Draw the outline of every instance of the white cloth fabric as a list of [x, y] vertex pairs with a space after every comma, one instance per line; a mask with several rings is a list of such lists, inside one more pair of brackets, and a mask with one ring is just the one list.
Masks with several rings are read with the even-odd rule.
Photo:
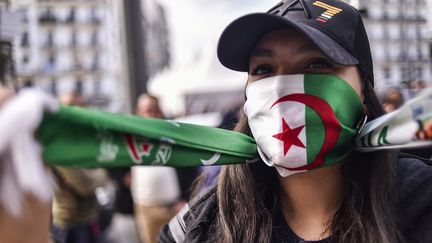
[[133, 199], [135, 204], [146, 206], [168, 205], [177, 201], [180, 196], [180, 188], [175, 169], [170, 167], [156, 166], [134, 166], [131, 170], [132, 181], [131, 182], [131, 190]]
[[126, 215], [119, 213], [114, 213], [110, 226], [105, 230], [102, 236], [102, 240], [99, 242], [110, 243], [141, 243], [139, 238], [139, 234], [135, 220], [134, 215]]
[[59, 106], [58, 100], [38, 90], [27, 89], [22, 91], [2, 105], [0, 109], [0, 162], [2, 162], [0, 176], [0, 204], [13, 216], [19, 216], [21, 211], [21, 203], [24, 193], [30, 193], [42, 200], [48, 202], [53, 197], [53, 188], [54, 182], [48, 171], [44, 168], [41, 157], [41, 147], [35, 139], [34, 134], [42, 119], [44, 111], [56, 111]]
[[[358, 151], [368, 152], [386, 149], [394, 149], [411, 148], [428, 147], [432, 147], [432, 139], [431, 135], [426, 135], [432, 133], [432, 88], [426, 88], [414, 98], [407, 101], [403, 106], [396, 110], [367, 123], [365, 125], [362, 131], [356, 139], [356, 146]], [[422, 133], [424, 133], [424, 137], [418, 136]]]

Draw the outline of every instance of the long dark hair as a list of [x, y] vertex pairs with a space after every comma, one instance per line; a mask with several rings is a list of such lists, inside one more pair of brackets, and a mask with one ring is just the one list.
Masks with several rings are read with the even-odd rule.
[[[341, 206], [329, 224], [328, 229], [332, 236], [330, 241], [339, 243], [346, 242], [361, 243], [365, 242], [372, 243], [393, 243], [402, 241], [398, 229], [398, 224], [394, 212], [393, 178], [389, 152], [383, 152], [365, 153], [353, 152], [347, 162], [342, 166], [343, 184], [343, 200]], [[224, 166], [220, 173], [216, 190], [218, 205], [218, 211], [215, 219], [212, 223], [209, 234], [209, 242], [235, 243], [240, 242], [271, 242], [273, 227], [273, 219], [278, 211], [281, 189], [276, 170], [260, 161], [256, 163]], [[364, 77], [364, 96], [369, 118], [374, 119], [384, 113], [369, 81]], [[247, 122], [247, 118], [243, 114], [235, 130], [250, 135], [250, 129]]]

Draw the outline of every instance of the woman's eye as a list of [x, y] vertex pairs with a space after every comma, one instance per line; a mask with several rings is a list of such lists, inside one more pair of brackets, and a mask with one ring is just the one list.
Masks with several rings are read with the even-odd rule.
[[259, 65], [253, 69], [251, 73], [251, 75], [255, 75], [258, 76], [268, 74], [272, 72], [273, 72], [273, 68], [269, 65]]

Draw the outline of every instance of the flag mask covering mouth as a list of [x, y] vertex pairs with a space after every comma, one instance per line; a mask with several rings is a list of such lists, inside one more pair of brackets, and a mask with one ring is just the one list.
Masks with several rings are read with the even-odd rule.
[[345, 159], [354, 148], [354, 139], [358, 132], [358, 125], [364, 116], [364, 111], [362, 103], [359, 97], [352, 87], [345, 81], [333, 75], [315, 74], [304, 74], [300, 75], [291, 75], [277, 76], [256, 81], [248, 85], [246, 89], [247, 98], [244, 108], [253, 136], [256, 141], [259, 154], [262, 159], [267, 165], [275, 167], [281, 176], [286, 176], [339, 162]]

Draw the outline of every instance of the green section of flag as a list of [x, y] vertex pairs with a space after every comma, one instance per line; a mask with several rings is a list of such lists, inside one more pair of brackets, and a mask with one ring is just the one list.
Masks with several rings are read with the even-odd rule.
[[[325, 164], [331, 164], [340, 161], [346, 157], [351, 151], [354, 143], [353, 138], [357, 131], [356, 129], [357, 123], [361, 118], [361, 115], [364, 114], [362, 103], [360, 99], [352, 87], [343, 80], [333, 76], [327, 75], [310, 75], [306, 74], [304, 85], [305, 93], [319, 97], [327, 102], [335, 112], [337, 118], [342, 129], [336, 144], [333, 150], [329, 151], [325, 158]], [[311, 163], [316, 157], [324, 142], [325, 131], [323, 123], [318, 112], [308, 106], [306, 109], [306, 128], [308, 152], [308, 163]], [[322, 87], [323, 85], [327, 86], [324, 90]], [[340, 152], [345, 150], [345, 154]]]
[[45, 162], [50, 165], [55, 165], [81, 167], [126, 167], [134, 165], [164, 165], [178, 167], [208, 165], [235, 164], [244, 163], [248, 160], [257, 158], [256, 144], [253, 138], [240, 133], [197, 125], [178, 123], [167, 120], [137, 117], [130, 115], [115, 114], [75, 107], [62, 107], [57, 113], [45, 114], [42, 123], [37, 132], [38, 140], [43, 144], [43, 157]]
[[323, 145], [324, 141], [324, 126], [322, 121], [317, 113], [310, 107], [306, 106], [305, 114], [306, 118], [305, 119], [306, 123], [305, 130], [306, 128], [307, 154], [307, 163], [309, 164], [313, 162], [318, 154], [320, 149]]

